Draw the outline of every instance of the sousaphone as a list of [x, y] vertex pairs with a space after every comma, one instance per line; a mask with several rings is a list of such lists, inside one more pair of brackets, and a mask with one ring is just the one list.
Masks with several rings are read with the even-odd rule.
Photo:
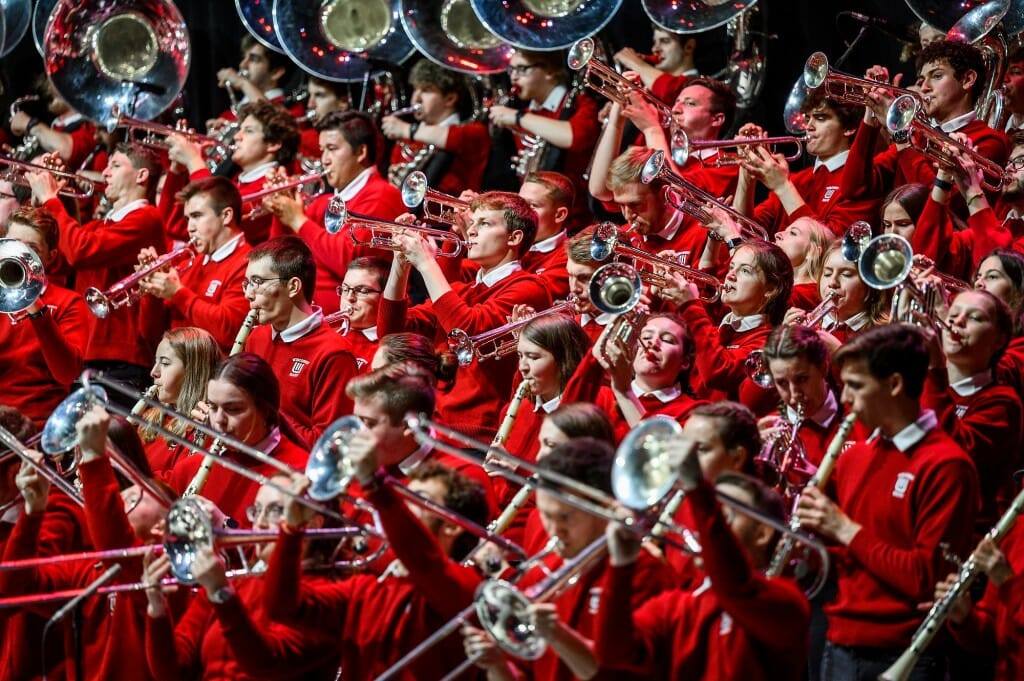
[[446, 68], [468, 74], [490, 74], [502, 72], [508, 65], [514, 48], [485, 27], [474, 12], [469, 0], [399, 0], [401, 20], [408, 35], [415, 47], [429, 59]]
[[613, 18], [621, 5], [622, 0], [482, 0], [470, 0], [473, 9], [482, 24], [492, 33], [516, 47], [531, 50], [554, 50], [567, 48], [580, 39], [595, 35]]
[[[943, 31], [948, 31], [961, 20], [974, 3], [960, 3], [947, 0], [906, 0], [908, 6], [917, 17], [934, 28]], [[1008, 8], [1002, 19], [1004, 33], [1008, 36], [1012, 36], [1024, 30], [1024, 0], [998, 0], [987, 4], [992, 5], [1007, 4]], [[979, 3], [975, 8], [983, 6]]]
[[703, 2], [699, 0], [643, 0], [643, 8], [653, 22], [665, 30], [675, 33], [699, 33], [722, 26], [756, 4], [757, 0], [734, 0], [727, 2]]
[[273, 16], [273, 9], [276, 4], [275, 0], [235, 0], [235, 5], [240, 18], [247, 31], [258, 41], [266, 47], [280, 53], [285, 53], [274, 29]]
[[44, 37], [44, 61], [47, 75], [54, 89], [74, 110], [95, 121], [105, 125], [113, 107], [136, 119], [153, 120], [169, 107], [183, 87], [189, 70], [191, 52], [189, 32], [177, 7], [169, 0], [60, 0], [54, 9]]
[[11, 53], [27, 32], [32, 11], [31, 0], [0, 0], [0, 8], [2, 8], [4, 31], [0, 36], [2, 40], [0, 50], [0, 57], [4, 57]]
[[34, 43], [38, 52], [42, 57], [44, 54], [44, 43], [45, 33], [51, 16], [57, 4], [57, 0], [37, 0], [32, 13], [31, 28]]

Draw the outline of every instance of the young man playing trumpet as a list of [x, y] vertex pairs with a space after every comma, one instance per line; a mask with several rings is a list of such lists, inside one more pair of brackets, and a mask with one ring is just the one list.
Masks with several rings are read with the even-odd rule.
[[550, 171], [539, 171], [526, 176], [518, 193], [538, 215], [538, 230], [534, 242], [521, 259], [523, 269], [539, 276], [545, 283], [553, 300], [564, 299], [569, 293], [566, 268], [567, 255], [564, 246], [567, 239], [566, 224], [575, 202], [575, 189], [570, 179], [564, 175]]
[[[141, 283], [141, 292], [151, 295], [140, 302], [140, 323], [147, 338], [156, 343], [165, 329], [193, 326], [208, 330], [227, 354], [250, 307], [241, 287], [251, 246], [245, 242], [239, 224], [241, 200], [237, 187], [226, 178], [215, 176], [189, 183], [178, 195], [188, 222], [188, 237], [196, 253], [190, 265], [185, 261], [182, 271], [174, 267], [154, 272]], [[159, 257], [154, 249], [146, 249], [139, 253], [140, 265]]]
[[[401, 331], [414, 331], [443, 344], [449, 332], [459, 329], [471, 336], [495, 329], [505, 324], [515, 305], [528, 305], [537, 310], [547, 309], [552, 301], [540, 278], [523, 271], [519, 260], [533, 242], [537, 228], [537, 215], [520, 196], [503, 192], [488, 192], [475, 197], [471, 204], [471, 222], [465, 234], [470, 243], [466, 257], [480, 266], [473, 284], [457, 283], [449, 284], [437, 261], [435, 246], [413, 228], [396, 234], [392, 240], [397, 250], [379, 311], [378, 330], [381, 335]], [[515, 369], [515, 358], [508, 357], [484, 362], [475, 361], [461, 372], [457, 386], [438, 401], [438, 417], [451, 426], [471, 435], [489, 440], [497, 431], [500, 408], [509, 397]], [[421, 274], [430, 300], [410, 308], [406, 298], [407, 281], [412, 267]]]

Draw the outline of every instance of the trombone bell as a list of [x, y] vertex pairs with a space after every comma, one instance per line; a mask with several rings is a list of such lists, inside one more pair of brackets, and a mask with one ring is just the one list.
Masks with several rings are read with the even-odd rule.
[[311, 482], [308, 495], [316, 501], [328, 501], [346, 492], [354, 477], [354, 470], [348, 457], [347, 452], [352, 435], [365, 427], [358, 416], [348, 415], [337, 420], [320, 436], [310, 453], [305, 473]]
[[672, 461], [665, 451], [665, 445], [682, 434], [682, 429], [677, 421], [667, 416], [658, 415], [646, 419], [629, 431], [617, 450], [612, 466], [612, 488], [614, 495], [622, 504], [635, 511], [645, 511], [663, 499], [676, 483], [678, 462]]

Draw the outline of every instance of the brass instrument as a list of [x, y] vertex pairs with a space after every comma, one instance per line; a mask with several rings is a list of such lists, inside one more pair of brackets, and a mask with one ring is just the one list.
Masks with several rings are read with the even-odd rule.
[[616, 262], [628, 264], [637, 272], [643, 282], [660, 288], [675, 286], [674, 281], [668, 277], [668, 273], [678, 273], [698, 286], [701, 300], [709, 304], [719, 299], [721, 291], [721, 282], [714, 276], [699, 270], [628, 245], [621, 242], [617, 226], [609, 222], [602, 222], [597, 225], [593, 235], [590, 250], [592, 256], [595, 260], [602, 261], [614, 254]]
[[129, 117], [123, 114], [118, 107], [114, 105], [104, 125], [109, 133], [119, 128], [127, 128], [128, 138], [135, 143], [158, 150], [166, 150], [168, 146], [166, 138], [172, 135], [179, 135], [200, 148], [208, 165], [215, 165], [229, 158], [231, 154], [229, 141], [223, 138], [223, 132], [217, 137], [203, 135], [185, 127], [171, 126]]
[[440, 243], [436, 253], [438, 257], [457, 257], [472, 243], [462, 239], [455, 233], [382, 220], [349, 212], [344, 201], [336, 194], [331, 200], [325, 215], [325, 228], [328, 233], [335, 234], [339, 232], [344, 224], [348, 223], [350, 236], [354, 245], [391, 250], [399, 250], [392, 241], [393, 236], [403, 233], [416, 233]]
[[[674, 127], [671, 137], [671, 156], [674, 163], [681, 167], [686, 164], [693, 152], [710, 149], [719, 150], [755, 146], [766, 146], [772, 154], [776, 153], [777, 148], [785, 144], [793, 145], [794, 149], [790, 154], [785, 156], [785, 160], [791, 163], [800, 158], [803, 150], [801, 138], [793, 136], [785, 136], [754, 138], [737, 138], [733, 139], [690, 141], [686, 132], [680, 127]], [[698, 157], [701, 164], [716, 167], [739, 165], [741, 159], [737, 153], [726, 153], [719, 151], [713, 163], [707, 164]]]
[[279, 53], [285, 52], [274, 30], [273, 17], [273, 10], [276, 2], [263, 0], [235, 0], [236, 9], [244, 27], [255, 39], [266, 47]]
[[844, 259], [850, 262], [857, 262], [870, 241], [872, 237], [872, 229], [870, 224], [864, 221], [857, 221], [850, 225], [842, 237], [841, 246], [841, 251]]
[[594, 56], [595, 44], [593, 38], [582, 38], [573, 45], [568, 54], [568, 65], [574, 72], [583, 69], [582, 80], [585, 85], [610, 100], [624, 106], [630, 104], [630, 97], [635, 96], [657, 111], [662, 127], [668, 128], [672, 121], [672, 113], [669, 107], [646, 89], [634, 83]]
[[[839, 457], [856, 420], [856, 414], [850, 413], [842, 421], [836, 433], [831, 440], [820, 465], [807, 482], [806, 486], [821, 488], [826, 484]], [[779, 576], [788, 564], [794, 545], [791, 535], [786, 535], [777, 545], [766, 573], [767, 577]], [[800, 524], [798, 517], [794, 514], [790, 516], [790, 529], [795, 532], [799, 530]]]
[[624, 343], [629, 350], [630, 355], [635, 355], [640, 341], [640, 333], [647, 318], [646, 310], [638, 309], [642, 291], [641, 275], [628, 263], [612, 262], [598, 268], [591, 277], [588, 290], [591, 303], [599, 312], [616, 315], [614, 319], [602, 332], [596, 349], [602, 356], [606, 356], [607, 343], [618, 340]]
[[471, 75], [499, 73], [506, 68], [511, 58], [513, 47], [488, 31], [473, 11], [468, 0], [399, 0], [399, 13], [405, 30], [413, 44], [428, 58], [446, 68]]
[[[260, 201], [265, 197], [285, 191], [299, 189], [304, 202], [308, 203], [324, 192], [326, 181], [322, 172], [292, 176], [280, 184], [271, 184], [256, 192], [242, 196], [242, 204]], [[242, 218], [247, 220], [267, 214], [267, 210], [260, 205], [256, 205]]]
[[755, 349], [750, 352], [744, 360], [744, 369], [747, 376], [751, 381], [762, 388], [769, 389], [774, 386], [774, 379], [771, 373], [767, 357], [762, 349]]
[[186, 266], [178, 270], [182, 271], [190, 267], [196, 255], [194, 238], [187, 244], [156, 259], [141, 269], [115, 283], [105, 291], [101, 291], [94, 287], [88, 288], [85, 292], [86, 303], [97, 318], [104, 319], [114, 310], [133, 305], [141, 296], [141, 283], [150, 275], [166, 267], [176, 266], [180, 262], [187, 262]]
[[26, 446], [17, 439], [12, 433], [0, 425], [0, 444], [19, 458], [27, 465], [32, 468], [52, 485], [59, 489], [76, 503], [79, 507], [84, 507], [84, 501], [81, 494], [74, 485], [64, 478], [58, 472], [35, 460], [29, 453]]
[[878, 88], [886, 90], [894, 97], [909, 96], [920, 102], [920, 94], [911, 90], [833, 70], [830, 66], [826, 55], [822, 52], [815, 52], [806, 60], [803, 77], [806, 87], [813, 91], [823, 87], [826, 97], [843, 103], [865, 106], [869, 104], [868, 92]]
[[[11, 151], [11, 155], [15, 160], [22, 161], [26, 161], [34, 156], [38, 153], [40, 147], [38, 138], [26, 131], [20, 144]], [[21, 107], [28, 102], [38, 101], [41, 97], [37, 95], [26, 95], [15, 100], [9, 107], [9, 119], [12, 119], [17, 113], [21, 112]]]
[[351, 315], [354, 308], [350, 305], [346, 305], [337, 311], [324, 316], [323, 323], [331, 327], [337, 327], [336, 331], [339, 335], [343, 336], [347, 335], [351, 327]]
[[815, 329], [819, 328], [826, 317], [834, 312], [837, 308], [836, 302], [840, 296], [839, 291], [830, 291], [825, 297], [813, 310], [798, 318], [797, 323], [803, 326]]
[[45, 57], [43, 43], [45, 33], [50, 15], [57, 3], [57, 0], [37, 0], [32, 11], [32, 19], [31, 28], [33, 40], [38, 53], [41, 57]]
[[0, 169], [3, 169], [0, 178], [6, 180], [16, 186], [31, 187], [24, 174], [28, 172], [44, 172], [52, 175], [64, 184], [58, 191], [58, 195], [77, 200], [83, 200], [92, 197], [98, 183], [73, 173], [62, 171], [46, 165], [39, 165], [20, 161], [0, 156]]
[[730, 23], [743, 16], [744, 12], [755, 5], [758, 0], [733, 0], [729, 2], [678, 2], [671, 0], [643, 0], [642, 4], [645, 12], [654, 24], [666, 31], [683, 34], [699, 33]]
[[902, 96], [894, 100], [887, 111], [886, 126], [891, 132], [909, 132], [909, 143], [923, 154], [946, 166], [958, 167], [957, 154], [962, 154], [970, 158], [982, 171], [984, 178], [981, 183], [986, 190], [997, 191], [1008, 181], [1007, 173], [1003, 167], [933, 126], [924, 119], [920, 102], [916, 97]]
[[707, 225], [715, 219], [711, 211], [713, 207], [722, 210], [738, 223], [741, 233], [747, 238], [769, 239], [767, 233], [760, 224], [717, 199], [704, 190], [681, 177], [665, 163], [665, 151], [658, 150], [651, 155], [646, 162], [641, 173], [641, 179], [646, 185], [658, 180], [665, 182], [664, 195], [665, 200], [678, 210], [694, 218], [703, 225]]
[[568, 299], [556, 302], [549, 308], [493, 329], [471, 337], [461, 329], [453, 329], [448, 335], [448, 347], [456, 356], [460, 366], [469, 366], [475, 357], [480, 361], [502, 358], [516, 352], [520, 332], [530, 322], [539, 317], [555, 314], [573, 314], [577, 302], [571, 295]]
[[565, 48], [585, 36], [596, 35], [616, 14], [623, 0], [512, 0], [496, 3], [491, 0], [470, 0], [473, 10], [483, 25], [502, 40], [522, 49], [547, 51]]
[[0, 313], [5, 313], [9, 315], [12, 325], [27, 317], [27, 311], [39, 298], [45, 290], [47, 281], [42, 260], [34, 250], [20, 241], [12, 238], [2, 238], [0, 242]]
[[803, 404], [798, 404], [795, 417], [791, 422], [781, 416], [779, 421], [784, 421], [786, 427], [766, 437], [763, 446], [754, 460], [755, 468], [758, 472], [758, 477], [776, 489], [786, 500], [795, 499], [815, 471], [815, 467], [807, 459], [804, 447], [799, 437], [799, 430], [804, 421]]
[[985, 65], [985, 87], [975, 106], [979, 118], [986, 121], [993, 129], [1002, 130], [1005, 124], [1006, 102], [1006, 94], [1002, 89], [1007, 66], [1008, 47], [1006, 35], [997, 28], [1010, 9], [1009, 0], [992, 0], [978, 5], [964, 14], [947, 33], [946, 40], [958, 41], [974, 45], [982, 54]]
[[428, 180], [423, 172], [416, 170], [407, 175], [401, 186], [401, 194], [404, 205], [408, 208], [413, 209], [422, 206], [424, 220], [452, 225], [457, 224], [457, 212], [469, 210], [470, 203], [433, 189], [429, 187]]
[[807, 114], [803, 111], [804, 103], [810, 91], [807, 87], [802, 74], [795, 82], [784, 105], [783, 118], [785, 128], [791, 135], [806, 136]]
[[31, 0], [9, 0], [3, 3], [3, 16], [6, 30], [0, 35], [0, 57], [5, 57], [9, 55], [23, 38], [28, 30], [32, 8]]

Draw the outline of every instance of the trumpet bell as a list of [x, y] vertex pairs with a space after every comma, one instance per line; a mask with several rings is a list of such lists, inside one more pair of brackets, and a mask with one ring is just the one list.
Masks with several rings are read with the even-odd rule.
[[0, 239], [0, 313], [14, 314], [29, 308], [39, 297], [46, 287], [46, 278], [42, 260], [35, 251], [20, 241], [13, 239]]
[[602, 222], [597, 226], [593, 235], [590, 247], [591, 256], [596, 260], [603, 261], [607, 259], [613, 252], [619, 237], [618, 228], [614, 223], [608, 222]]
[[365, 428], [358, 416], [348, 415], [337, 420], [319, 437], [310, 453], [305, 473], [312, 483], [307, 494], [316, 501], [328, 501], [345, 492], [354, 477], [354, 470], [348, 455], [348, 447], [353, 434]]
[[642, 293], [642, 281], [636, 269], [624, 263], [613, 262], [604, 265], [594, 272], [589, 287], [590, 299], [595, 308], [602, 312], [612, 314], [621, 314], [634, 308], [639, 301]]
[[93, 385], [80, 388], [63, 400], [46, 421], [41, 436], [40, 445], [44, 453], [52, 457], [60, 456], [70, 451], [77, 443], [76, 423], [91, 409], [96, 400], [107, 402], [107, 392], [100, 386]]
[[475, 350], [472, 339], [465, 331], [456, 328], [449, 332], [447, 343], [450, 350], [456, 356], [459, 366], [467, 366], [471, 364], [474, 358]]
[[428, 180], [423, 172], [418, 170], [410, 173], [403, 182], [401, 188], [401, 194], [404, 205], [409, 208], [416, 208], [422, 204], [427, 194], [429, 187]]
[[650, 19], [664, 30], [676, 33], [698, 33], [722, 26], [738, 16], [747, 9], [754, 6], [758, 0], [735, 0], [726, 3], [684, 2], [677, 2], [669, 0], [643, 0], [643, 7]]
[[880, 290], [891, 289], [903, 283], [909, 275], [913, 265], [913, 254], [911, 245], [905, 238], [894, 234], [882, 234], [869, 241], [858, 262], [859, 275], [868, 286]]
[[811, 90], [817, 89], [826, 81], [829, 70], [829, 64], [826, 55], [822, 52], [815, 52], [806, 60], [803, 75], [804, 85]]
[[889, 130], [894, 132], [901, 131], [908, 129], [920, 110], [920, 106], [917, 100], [913, 96], [907, 95], [902, 95], [894, 99], [887, 111], [886, 120], [886, 125]]
[[744, 361], [744, 367], [747, 375], [753, 383], [763, 388], [768, 389], [774, 387], [774, 381], [766, 358], [762, 350], [758, 349], [750, 352]]
[[841, 244], [841, 252], [844, 259], [850, 262], [857, 262], [869, 243], [872, 237], [872, 229], [870, 224], [864, 221], [857, 221], [850, 225], [844, 234]]
[[235, 0], [236, 9], [244, 26], [253, 37], [266, 47], [280, 53], [285, 53], [274, 29], [273, 16], [273, 10], [276, 0]]
[[537, 635], [534, 627], [530, 624], [528, 611], [530, 600], [509, 583], [503, 580], [487, 580], [478, 587], [475, 599], [476, 610], [480, 624], [491, 636], [500, 648], [511, 655], [521, 659], [535, 660], [541, 657], [547, 649], [547, 645], [543, 638]]
[[174, 502], [167, 513], [164, 534], [164, 551], [170, 560], [172, 573], [179, 582], [186, 584], [195, 584], [197, 580], [191, 569], [200, 548], [212, 547], [214, 543], [214, 531], [208, 514], [195, 498], [183, 497]]
[[61, 0], [54, 9], [45, 34], [44, 49], [46, 71], [53, 87], [74, 110], [95, 121], [105, 121], [113, 105], [136, 118], [150, 120], [160, 115], [173, 101], [181, 90], [189, 71], [190, 57], [189, 32], [177, 7], [169, 0], [126, 0], [113, 3], [102, 0]]
[[785, 103], [783, 115], [785, 128], [790, 134], [799, 136], [806, 135], [807, 116], [802, 109], [805, 101], [810, 91], [805, 82], [804, 76], [800, 76], [794, 84]]
[[515, 47], [531, 50], [554, 50], [567, 48], [582, 37], [596, 35], [615, 16], [623, 0], [505, 0], [499, 3], [492, 0], [470, 0], [472, 8], [483, 25], [492, 33]]
[[631, 509], [639, 511], [648, 509], [664, 498], [675, 484], [678, 476], [676, 472], [677, 462], [671, 460], [665, 450], [667, 444], [681, 435], [682, 429], [677, 421], [663, 414], [646, 419], [631, 430], [617, 449], [612, 465], [611, 483], [614, 496], [624, 505]]
[[435, 0], [399, 0], [400, 14], [403, 25], [412, 43], [429, 59], [447, 68], [467, 74], [496, 74], [508, 67], [514, 47], [502, 41], [485, 27], [474, 12], [469, 0], [445, 0], [439, 3]]

